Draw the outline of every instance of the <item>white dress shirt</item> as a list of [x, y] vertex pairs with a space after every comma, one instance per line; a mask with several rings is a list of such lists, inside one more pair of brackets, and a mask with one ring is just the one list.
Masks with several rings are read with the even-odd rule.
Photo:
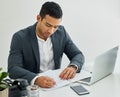
[[42, 39], [37, 36], [39, 48], [40, 62], [40, 71], [44, 72], [45, 71], [49, 70], [50, 69], [54, 69], [54, 65], [53, 54], [53, 49], [52, 44], [50, 36], [46, 41]]
[[[53, 58], [53, 48], [50, 36], [46, 41], [42, 39], [37, 36], [38, 43], [39, 47], [40, 63], [40, 72], [43, 72], [51, 69], [52, 70], [53, 70], [55, 66]], [[31, 82], [31, 84], [34, 84], [34, 82], [38, 76], [36, 76]]]

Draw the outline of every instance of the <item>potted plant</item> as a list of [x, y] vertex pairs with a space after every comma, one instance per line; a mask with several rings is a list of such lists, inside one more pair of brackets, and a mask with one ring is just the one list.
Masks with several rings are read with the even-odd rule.
[[0, 97], [8, 97], [8, 89], [9, 85], [8, 84], [4, 82], [4, 79], [8, 76], [8, 72], [2, 72], [2, 68], [0, 68]]

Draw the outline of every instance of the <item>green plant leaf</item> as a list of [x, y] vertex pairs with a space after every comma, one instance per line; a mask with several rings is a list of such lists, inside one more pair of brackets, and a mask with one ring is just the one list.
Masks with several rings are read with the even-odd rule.
[[0, 72], [2, 69], [3, 68], [0, 68]]
[[3, 79], [7, 77], [9, 73], [7, 72], [1, 72], [2, 70], [1, 66], [0, 69], [0, 91], [1, 91], [7, 88], [8, 87], [10, 86], [6, 83], [3, 83]]
[[0, 84], [1, 82], [4, 78], [8, 76], [8, 72], [2, 72], [0, 78]]
[[[0, 71], [3, 71], [2, 70], [2, 68], [0, 66]], [[1, 72], [0, 72], [0, 78], [2, 74]]]
[[3, 83], [1, 83], [0, 86], [0, 91], [4, 90], [4, 89], [8, 88], [8, 85]]

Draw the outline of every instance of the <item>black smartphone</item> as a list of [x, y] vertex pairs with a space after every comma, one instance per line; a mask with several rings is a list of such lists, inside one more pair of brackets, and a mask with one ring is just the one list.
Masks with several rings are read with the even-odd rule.
[[78, 95], [82, 95], [89, 94], [89, 91], [81, 85], [77, 85], [75, 86], [70, 86], [70, 88], [74, 90]]

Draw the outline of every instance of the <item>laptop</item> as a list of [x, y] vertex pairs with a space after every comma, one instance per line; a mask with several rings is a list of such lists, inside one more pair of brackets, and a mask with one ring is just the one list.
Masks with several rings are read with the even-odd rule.
[[91, 85], [100, 80], [106, 77], [111, 74], [112, 74], [112, 73], [114, 69], [117, 56], [118, 48], [120, 47], [117, 46], [111, 49], [96, 57], [93, 63], [92, 72], [90, 72], [90, 76], [86, 78], [84, 78], [78, 81], [79, 82], [84, 84]]

